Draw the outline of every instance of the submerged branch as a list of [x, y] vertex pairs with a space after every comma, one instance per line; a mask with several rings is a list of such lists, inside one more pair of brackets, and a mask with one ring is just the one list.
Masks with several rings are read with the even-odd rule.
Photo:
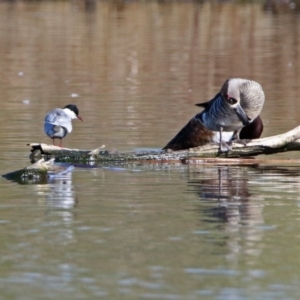
[[18, 182], [22, 184], [35, 183], [46, 183], [49, 179], [53, 179], [59, 176], [65, 175], [73, 170], [74, 166], [65, 167], [59, 166], [54, 163], [55, 158], [49, 159], [51, 160], [46, 161], [42, 158], [35, 163], [29, 166], [19, 170], [15, 171], [2, 175], [6, 179]]

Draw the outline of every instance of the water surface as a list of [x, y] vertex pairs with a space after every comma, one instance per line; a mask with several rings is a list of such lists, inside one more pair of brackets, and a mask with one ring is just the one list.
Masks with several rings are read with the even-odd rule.
[[[206, 164], [130, 164], [117, 167], [79, 168], [65, 177], [49, 180], [47, 184], [20, 184], [2, 179], [0, 183], [1, 198], [0, 205], [1, 244], [0, 255], [0, 285], [2, 297], [6, 299], [186, 299], [299, 299], [299, 165], [282, 165], [225, 166]], [[20, 169], [29, 164], [27, 142], [52, 142], [43, 134], [43, 118], [48, 110], [71, 103], [78, 104], [84, 123], [74, 121], [74, 131], [63, 141], [67, 147], [92, 149], [102, 145], [124, 151], [140, 148], [161, 148], [200, 110], [193, 104], [211, 99], [218, 91], [224, 80], [230, 77], [242, 77], [254, 79], [262, 84], [267, 98], [262, 114], [265, 126], [264, 136], [281, 133], [298, 126], [300, 82], [299, 66], [300, 34], [300, 20], [297, 7], [287, 5], [280, 7], [260, 3], [210, 2], [122, 2], [100, 1], [89, 6], [79, 1], [48, 2], [0, 2], [0, 87], [1, 91], [0, 118], [0, 163], [2, 174]], [[271, 156], [278, 158], [298, 158], [298, 152]]]

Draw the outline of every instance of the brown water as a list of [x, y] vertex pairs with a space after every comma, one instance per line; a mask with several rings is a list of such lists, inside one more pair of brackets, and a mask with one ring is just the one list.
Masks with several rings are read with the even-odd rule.
[[[71, 175], [39, 185], [22, 185], [2, 179], [0, 183], [0, 242], [0, 298], [13, 299], [172, 299], [298, 299], [300, 292], [299, 284], [300, 170], [298, 166], [266, 166], [238, 167], [230, 166], [165, 164], [145, 165], [137, 164], [118, 168], [77, 168]], [[122, 151], [138, 148], [162, 148], [198, 110], [193, 104], [207, 100], [216, 94], [224, 80], [230, 77], [242, 77], [254, 79], [262, 84], [267, 98], [262, 114], [265, 126], [264, 136], [281, 133], [298, 126], [300, 83], [300, 22], [298, 1], [295, 7], [287, 2], [282, 6], [271, 5], [223, 2], [137, 2], [107, 1], [86, 4], [82, 1], [28, 2], [0, 2], [0, 100], [0, 166], [3, 174], [29, 165], [27, 142], [52, 142], [43, 134], [43, 119], [48, 110], [71, 103], [78, 105], [85, 122], [74, 122], [74, 131], [63, 141], [67, 147], [92, 149], [104, 144]], [[299, 158], [298, 152], [272, 156], [280, 158]]]

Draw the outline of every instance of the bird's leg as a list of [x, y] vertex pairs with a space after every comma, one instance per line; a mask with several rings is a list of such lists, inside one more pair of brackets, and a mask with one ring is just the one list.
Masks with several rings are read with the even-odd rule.
[[60, 147], [62, 147], [62, 139], [60, 139]]
[[227, 151], [232, 150], [231, 143], [232, 142], [227, 143], [222, 140], [222, 135], [223, 129], [224, 128], [220, 127], [220, 151], [223, 152], [229, 152]]
[[234, 131], [231, 141], [235, 140], [239, 140], [239, 135], [238, 131]]
[[55, 140], [56, 139], [52, 138], [53, 142], [54, 147], [55, 145]]

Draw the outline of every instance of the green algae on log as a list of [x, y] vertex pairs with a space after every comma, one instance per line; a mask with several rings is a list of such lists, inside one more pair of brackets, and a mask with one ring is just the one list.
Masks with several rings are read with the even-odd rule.
[[112, 162], [139, 162], [143, 161], [165, 162], [180, 161], [182, 162], [210, 158], [240, 158], [265, 154], [265, 155], [283, 152], [300, 150], [300, 125], [292, 130], [283, 134], [249, 141], [248, 140], [246, 145], [239, 143], [233, 143], [232, 148], [229, 152], [220, 153], [219, 146], [215, 144], [211, 144], [186, 150], [174, 151], [167, 150], [147, 151], [143, 151], [124, 153], [119, 153], [115, 149], [108, 151], [104, 150], [102, 146], [94, 150], [86, 150], [62, 148], [50, 145], [34, 143], [28, 145], [32, 148], [30, 157], [32, 161], [42, 156], [46, 158], [55, 158], [56, 161], [65, 162], [97, 163]]
[[27, 145], [31, 147], [31, 152], [29, 156], [31, 161], [34, 162], [42, 158], [48, 159], [53, 158], [58, 162], [71, 162], [69, 163], [75, 162], [88, 163], [94, 160], [94, 157], [98, 155], [112, 155], [112, 153], [118, 153], [113, 148], [111, 151], [103, 150], [105, 146], [100, 147], [91, 151], [92, 150], [71, 149], [67, 148], [63, 148], [56, 146], [40, 143], [32, 143]]

